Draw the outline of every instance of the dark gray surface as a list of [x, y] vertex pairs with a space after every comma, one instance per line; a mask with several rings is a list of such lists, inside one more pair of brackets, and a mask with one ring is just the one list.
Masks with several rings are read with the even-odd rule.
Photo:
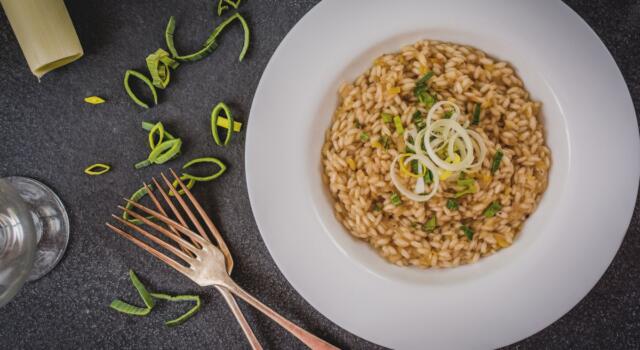
[[[122, 75], [127, 68], [143, 69], [145, 56], [163, 45], [163, 29], [170, 14], [177, 17], [177, 42], [184, 51], [195, 49], [212, 28], [215, 1], [104, 1], [74, 0], [67, 3], [86, 53], [84, 59], [47, 75], [39, 84], [29, 71], [4, 14], [0, 11], [0, 176], [21, 175], [39, 179], [50, 185], [66, 203], [73, 229], [67, 254], [56, 269], [39, 281], [26, 285], [14, 300], [0, 310], [0, 348], [68, 349], [79, 348], [229, 349], [247, 347], [241, 331], [219, 295], [211, 290], [203, 291], [150, 256], [106, 230], [103, 224], [118, 202], [160, 170], [180, 166], [190, 157], [219, 156], [230, 165], [228, 172], [216, 182], [198, 185], [195, 190], [227, 239], [236, 260], [234, 276], [238, 283], [288, 318], [340, 347], [361, 349], [377, 347], [341, 329], [314, 310], [295, 292], [278, 270], [263, 243], [251, 213], [244, 176], [244, 132], [235, 137], [228, 148], [214, 146], [209, 132], [208, 119], [211, 107], [220, 100], [228, 101], [239, 119], [246, 122], [252, 98], [263, 69], [282, 38], [317, 1], [248, 1], [241, 8], [253, 28], [252, 46], [245, 62], [237, 63], [242, 31], [236, 26], [224, 35], [220, 49], [205, 61], [180, 67], [168, 89], [160, 93], [161, 104], [145, 112], [131, 103], [122, 90]], [[630, 229], [614, 262], [597, 286], [568, 314], [539, 333], [511, 347], [523, 349], [603, 348], [640, 349], [640, 218], [637, 206]], [[615, 56], [638, 107], [640, 96], [640, 5], [637, 1], [573, 1], [568, 2], [594, 29]], [[149, 318], [126, 317], [106, 308], [114, 296], [134, 301], [138, 300], [126, 276], [129, 268], [135, 269], [150, 288], [176, 293], [197, 293], [205, 297], [202, 311], [182, 327], [167, 329], [162, 321], [180, 312], [180, 305], [160, 306]], [[141, 120], [162, 120], [169, 129], [184, 138], [184, 157], [165, 165], [134, 172], [131, 165], [146, 156], [146, 135], [139, 127]], [[300, 343], [257, 312], [243, 305], [247, 317], [266, 348], [304, 348]], [[92, 162], [110, 162], [114, 170], [96, 179], [84, 175], [81, 170]], [[108, 103], [97, 106], [86, 105], [81, 99], [94, 94], [106, 98]], [[639, 150], [620, 150], [635, 158]]]

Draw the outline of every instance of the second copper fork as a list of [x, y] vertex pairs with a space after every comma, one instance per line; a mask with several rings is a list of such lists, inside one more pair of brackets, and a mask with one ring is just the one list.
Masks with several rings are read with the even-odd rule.
[[[133, 224], [113, 214], [113, 218], [165, 249], [178, 259], [171, 258], [148, 244], [128, 233], [108, 223], [107, 226], [115, 232], [166, 263], [201, 286], [215, 286], [220, 289], [229, 291], [247, 302], [276, 322], [312, 349], [337, 349], [337, 348], [303, 329], [280, 315], [256, 299], [236, 284], [229, 276], [230, 268], [233, 263], [230, 254], [224, 254], [228, 249], [215, 226], [186, 186], [172, 170], [173, 176], [195, 210], [217, 241], [218, 246], [214, 245], [206, 236], [204, 229], [183, 197], [177, 189], [172, 190], [180, 206], [192, 222], [199, 234], [191, 230], [171, 199], [155, 179], [153, 181], [166, 203], [171, 209], [177, 221], [167, 216], [161, 204], [148, 188], [147, 192], [159, 211], [152, 210], [136, 202], [127, 200], [129, 205], [125, 207], [119, 207], [132, 217], [138, 219], [150, 228], [170, 239], [174, 244], [169, 243], [157, 237], [141, 227]], [[127, 207], [131, 207], [141, 210], [146, 215], [140, 215]], [[162, 174], [163, 179], [169, 188], [173, 188], [170, 181]], [[156, 223], [144, 216], [148, 215], [154, 218]]]

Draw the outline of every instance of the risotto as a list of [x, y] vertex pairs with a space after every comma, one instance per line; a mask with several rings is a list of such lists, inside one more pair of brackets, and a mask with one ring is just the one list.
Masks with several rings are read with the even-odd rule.
[[526, 219], [532, 214], [546, 188], [551, 161], [540, 117], [541, 102], [532, 100], [522, 81], [508, 63], [491, 57], [477, 48], [446, 42], [424, 40], [376, 59], [371, 67], [354, 81], [339, 87], [339, 102], [326, 136], [322, 151], [323, 179], [333, 197], [335, 215], [351, 235], [367, 243], [388, 261], [399, 266], [451, 267], [475, 262], [513, 244]]

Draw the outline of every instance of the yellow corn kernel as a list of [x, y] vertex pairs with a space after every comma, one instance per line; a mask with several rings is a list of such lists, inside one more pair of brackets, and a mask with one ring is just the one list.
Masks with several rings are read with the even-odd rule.
[[85, 97], [84, 101], [90, 104], [96, 105], [99, 104], [105, 103], [106, 101], [100, 97], [96, 96]]
[[392, 87], [388, 89], [389, 94], [396, 95], [394, 94], [399, 94], [401, 92], [401, 88], [399, 87]]
[[371, 145], [376, 148], [381, 148], [383, 147], [381, 143], [376, 140], [372, 140], [374, 141], [371, 141]]
[[420, 73], [421, 75], [425, 75], [428, 71], [428, 68], [426, 66], [422, 65], [420, 67]]
[[346, 159], [347, 164], [348, 164], [350, 169], [354, 171], [356, 170], [356, 164], [354, 160], [350, 157]]
[[505, 248], [509, 246], [510, 244], [502, 235], [498, 234], [494, 234], [494, 237], [497, 243], [501, 248]]

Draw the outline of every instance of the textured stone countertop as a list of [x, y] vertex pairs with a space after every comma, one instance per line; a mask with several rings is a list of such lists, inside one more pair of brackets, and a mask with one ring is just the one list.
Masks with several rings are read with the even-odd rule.
[[[133, 171], [131, 165], [145, 156], [146, 136], [139, 126], [142, 120], [162, 120], [169, 129], [185, 138], [184, 159], [209, 155], [220, 157], [230, 165], [226, 174], [214, 183], [199, 185], [194, 191], [208, 194], [202, 201], [224, 233], [236, 259], [234, 276], [239, 284], [293, 321], [342, 348], [373, 349], [377, 346], [345, 331], [318, 313], [292, 288], [275, 265], [264, 244], [252, 216], [244, 174], [244, 133], [237, 134], [228, 148], [213, 147], [207, 123], [212, 106], [220, 100], [229, 101], [239, 119], [246, 122], [252, 99], [262, 72], [278, 44], [299, 19], [316, 4], [315, 0], [271, 0], [247, 1], [241, 8], [253, 27], [252, 45], [246, 61], [237, 63], [242, 33], [236, 24], [224, 36], [217, 51], [204, 61], [182, 67], [172, 78], [171, 86], [160, 94], [161, 104], [145, 112], [133, 105], [122, 90], [122, 74], [127, 68], [144, 69], [146, 55], [164, 45], [163, 32], [169, 15], [175, 15], [178, 21], [177, 40], [184, 49], [195, 49], [211, 29], [216, 1], [152, 0], [121, 1], [69, 0], [67, 4], [85, 51], [85, 58], [45, 76], [40, 83], [31, 75], [4, 14], [0, 9], [0, 176], [21, 175], [36, 178], [51, 186], [67, 205], [72, 231], [66, 256], [54, 270], [39, 281], [25, 285], [13, 301], [0, 309], [0, 349], [225, 349], [248, 348], [242, 333], [218, 293], [211, 289], [204, 291], [129, 243], [106, 230], [103, 224], [120, 200], [138, 188], [140, 183], [168, 166]], [[637, 205], [627, 236], [610, 268], [588, 296], [564, 317], [537, 334], [509, 347], [516, 349], [640, 349], [640, 212]], [[640, 1], [582, 1], [572, 0], [567, 2], [597, 32], [618, 63], [632, 94], [637, 112], [640, 100]], [[132, 267], [149, 287], [172, 293], [198, 293], [204, 297], [203, 309], [183, 327], [167, 328], [161, 322], [180, 311], [180, 306], [162, 304], [147, 318], [126, 317], [107, 308], [115, 296], [134, 301], [138, 299], [128, 280], [127, 270]], [[241, 305], [263, 345], [270, 349], [303, 349], [303, 345], [249, 306]], [[97, 160], [112, 163], [113, 171], [97, 179], [83, 175], [82, 169]], [[103, 96], [109, 102], [95, 107], [81, 100], [91, 95]], [[637, 157], [639, 150], [627, 150], [630, 157]]]

